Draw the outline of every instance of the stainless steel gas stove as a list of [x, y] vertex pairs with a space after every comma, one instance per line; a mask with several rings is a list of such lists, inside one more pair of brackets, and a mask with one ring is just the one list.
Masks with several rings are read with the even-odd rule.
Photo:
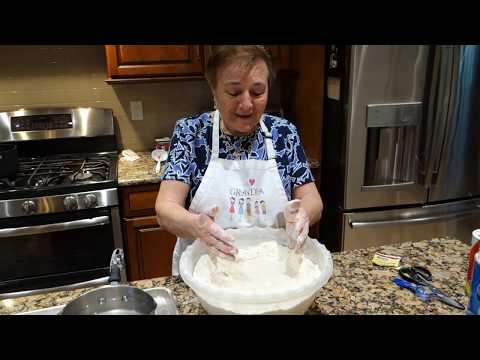
[[50, 287], [75, 288], [79, 282], [83, 286], [93, 283], [107, 283], [110, 256], [114, 248], [123, 248], [117, 193], [117, 141], [113, 114], [110, 109], [92, 108], [53, 108], [26, 110], [0, 113], [0, 143], [16, 144], [19, 157], [17, 169], [15, 176], [0, 179], [0, 297], [5, 297], [7, 292], [13, 298], [15, 292], [24, 291], [38, 292]]

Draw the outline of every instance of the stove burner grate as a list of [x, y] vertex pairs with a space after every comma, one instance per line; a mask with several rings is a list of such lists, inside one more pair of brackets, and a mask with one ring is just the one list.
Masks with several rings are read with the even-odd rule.
[[56, 185], [66, 185], [82, 183], [103, 181], [109, 179], [111, 164], [111, 159], [106, 156], [98, 155], [78, 157], [68, 155], [56, 157], [21, 159], [19, 165], [15, 180], [5, 179], [0, 179], [0, 189], [31, 188], [49, 187]]

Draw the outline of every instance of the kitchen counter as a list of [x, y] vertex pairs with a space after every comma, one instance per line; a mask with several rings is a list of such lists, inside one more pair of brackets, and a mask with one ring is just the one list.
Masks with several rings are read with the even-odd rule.
[[137, 160], [133, 161], [128, 161], [119, 156], [118, 167], [118, 180], [119, 186], [125, 186], [147, 184], [154, 184], [160, 182], [164, 167], [162, 165], [160, 172], [157, 174], [154, 173], [154, 169], [157, 163], [151, 158], [151, 151], [146, 151], [144, 152], [137, 152], [135, 153], [141, 157]]
[[[468, 301], [464, 291], [464, 282], [466, 278], [468, 246], [455, 239], [447, 239], [441, 238], [412, 243], [410, 242], [396, 245], [350, 251], [332, 254], [334, 265], [334, 272], [332, 277], [322, 289], [309, 310], [309, 314], [463, 314], [464, 312], [436, 301], [425, 303], [416, 298], [414, 294], [393, 284], [391, 280], [398, 273], [394, 269], [377, 266], [371, 263], [374, 252], [379, 251], [402, 256], [402, 264], [427, 266], [431, 271], [435, 285], [466, 306]], [[12, 314], [65, 304], [90, 289], [79, 289], [73, 291], [53, 293], [0, 301], [0, 314]], [[180, 314], [189, 314], [193, 315], [206, 314], [195, 295], [179, 277], [168, 277], [132, 282], [132, 285], [145, 289], [164, 286], [170, 289], [175, 297]]]

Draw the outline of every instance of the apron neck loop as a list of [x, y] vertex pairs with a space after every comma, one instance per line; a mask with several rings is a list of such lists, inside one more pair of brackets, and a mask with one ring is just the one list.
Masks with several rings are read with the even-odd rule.
[[[220, 115], [218, 109], [214, 111], [213, 121], [212, 144], [212, 158], [219, 158], [219, 153], [220, 119]], [[264, 136], [267, 149], [268, 160], [276, 159], [276, 154], [273, 146], [272, 135], [270, 131], [269, 131], [264, 123], [264, 115], [261, 116], [260, 123], [261, 128]]]
[[260, 122], [261, 127], [265, 138], [265, 141], [267, 149], [268, 160], [276, 159], [276, 154], [273, 145], [272, 135], [270, 131], [267, 128], [264, 122], [264, 115], [262, 115]]

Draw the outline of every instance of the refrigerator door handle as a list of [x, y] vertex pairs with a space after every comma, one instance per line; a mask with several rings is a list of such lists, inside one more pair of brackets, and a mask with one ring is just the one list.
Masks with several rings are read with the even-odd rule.
[[447, 97], [444, 101], [448, 103], [446, 107], [446, 113], [444, 117], [444, 122], [442, 125], [442, 136], [439, 142], [439, 146], [433, 154], [434, 156], [432, 164], [432, 184], [436, 183], [436, 179], [439, 172], [440, 162], [443, 154], [448, 133], [451, 130], [452, 116], [456, 102], [455, 100], [456, 96], [456, 87], [452, 86], [458, 81], [459, 55], [456, 46], [451, 46], [449, 49], [447, 65], [448, 77], [448, 81], [447, 85], [449, 90]]
[[456, 211], [446, 211], [443, 213], [437, 213], [433, 215], [428, 215], [427, 211], [417, 216], [398, 218], [368, 220], [355, 219], [349, 218], [348, 221], [349, 226], [354, 229], [379, 226], [404, 225], [410, 224], [427, 223], [465, 217], [466, 216], [471, 216], [475, 214], [480, 214], [480, 203], [473, 204], [473, 206]]
[[432, 128], [427, 130], [427, 136], [432, 138], [430, 150], [426, 157], [425, 168], [425, 184], [435, 184], [438, 172], [447, 132], [447, 128], [452, 111], [451, 107], [454, 97], [452, 85], [454, 83], [455, 71], [455, 62], [458, 62], [453, 46], [438, 46], [436, 50], [434, 64], [434, 70], [432, 82], [433, 86], [430, 95], [427, 118], [427, 122]]
[[[438, 55], [438, 46], [432, 46], [433, 52], [432, 59], [432, 73], [430, 82], [430, 86], [425, 97], [425, 115], [423, 132], [424, 144], [420, 143], [417, 151], [418, 167], [418, 173], [420, 182], [424, 185], [428, 183], [426, 178], [429, 167], [429, 159], [433, 144], [433, 136], [435, 129], [435, 113], [437, 110], [435, 106], [437, 101], [437, 97], [439, 77], [438, 75], [440, 58]], [[420, 149], [420, 145], [422, 146], [422, 150]]]

